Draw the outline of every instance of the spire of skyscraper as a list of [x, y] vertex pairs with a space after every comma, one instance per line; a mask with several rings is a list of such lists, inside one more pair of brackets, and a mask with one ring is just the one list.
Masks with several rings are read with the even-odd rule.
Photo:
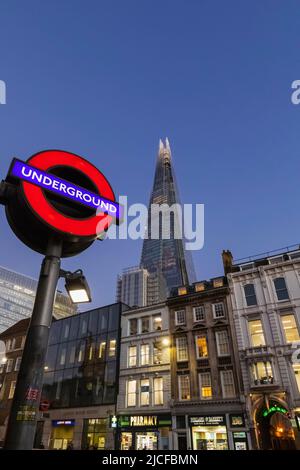
[[[148, 238], [144, 238], [140, 267], [147, 269], [152, 280], [156, 281], [156, 301], [164, 300], [167, 296], [172, 288], [178, 286], [187, 284], [195, 280], [195, 273], [192, 260], [190, 253], [186, 253], [184, 247], [184, 240], [174, 238], [174, 231], [171, 226], [171, 235], [169, 239], [163, 239], [162, 234], [162, 217], [158, 215], [157, 221], [151, 218], [151, 204], [166, 204], [171, 207], [174, 204], [180, 204], [180, 201], [171, 160], [171, 150], [168, 138], [166, 138], [165, 143], [160, 139], [152, 193], [150, 197], [148, 221]], [[151, 238], [151, 227], [156, 224], [159, 228], [159, 238]], [[173, 214], [173, 228], [174, 222], [180, 215]]]

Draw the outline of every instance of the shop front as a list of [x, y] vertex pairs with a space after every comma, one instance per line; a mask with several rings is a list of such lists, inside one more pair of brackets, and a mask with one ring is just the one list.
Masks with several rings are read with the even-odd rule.
[[118, 434], [119, 448], [122, 450], [165, 450], [170, 449], [169, 441], [171, 433], [172, 425], [171, 415], [134, 415], [130, 416], [118, 416]]
[[84, 419], [83, 422], [82, 445], [82, 449], [87, 450], [103, 450], [106, 448], [108, 435], [107, 429], [108, 419], [106, 418], [96, 418], [94, 419]]
[[66, 420], [52, 420], [52, 430], [51, 435], [50, 444], [49, 448], [57, 450], [66, 450], [71, 443], [73, 443], [74, 433], [75, 419], [70, 419]]
[[193, 416], [189, 418], [190, 423], [192, 446], [192, 450], [228, 450], [228, 436], [227, 432], [226, 419], [225, 415], [215, 415], [213, 416]]
[[243, 413], [239, 412], [235, 414], [210, 415], [198, 416], [190, 416], [189, 421], [191, 436], [192, 450], [226, 450], [230, 449], [235, 450], [249, 450], [248, 432], [246, 428], [245, 417]]

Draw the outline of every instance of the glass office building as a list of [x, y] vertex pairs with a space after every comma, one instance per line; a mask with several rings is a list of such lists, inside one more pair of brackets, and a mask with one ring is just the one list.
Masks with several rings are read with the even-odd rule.
[[46, 412], [41, 412], [40, 424], [42, 441], [46, 449], [66, 449], [71, 442], [75, 449], [112, 449], [115, 445], [115, 435], [110, 423], [110, 418], [116, 414], [116, 404], [119, 378], [120, 328], [121, 313], [130, 307], [119, 302], [110, 305], [84, 312], [72, 317], [59, 320], [54, 322], [51, 327], [48, 350], [45, 367], [41, 401], [46, 407]]
[[[152, 204], [166, 204], [171, 207], [174, 204], [180, 204], [179, 196], [178, 192], [171, 160], [171, 151], [168, 139], [166, 139], [165, 145], [160, 141], [158, 156], [156, 166], [153, 188], [150, 199], [149, 207], [148, 226], [148, 237], [144, 239], [140, 266], [147, 270], [154, 286], [153, 279], [157, 281], [157, 289], [151, 303], [154, 303], [165, 300], [172, 288], [195, 282], [196, 278], [191, 253], [185, 250], [184, 245], [184, 239], [179, 239], [174, 236], [175, 232], [175, 223], [181, 219], [179, 212], [170, 213], [170, 235], [169, 239], [163, 236], [165, 229], [163, 226], [163, 219], [161, 215], [152, 214], [150, 209]], [[164, 222], [166, 222], [167, 217], [164, 217]], [[156, 229], [156, 234], [152, 232]]]
[[82, 407], [106, 404], [115, 404], [118, 382], [118, 371], [121, 312], [128, 308], [125, 304], [117, 303], [111, 305], [81, 313], [76, 316], [56, 321], [51, 325], [49, 344], [44, 376], [42, 399], [47, 401], [52, 409], [74, 407]]
[[[10, 327], [17, 322], [32, 315], [33, 308], [37, 284], [36, 280], [3, 267], [0, 267], [0, 333]], [[57, 291], [53, 314], [55, 318], [62, 318], [77, 313], [77, 308], [71, 302], [69, 297]]]

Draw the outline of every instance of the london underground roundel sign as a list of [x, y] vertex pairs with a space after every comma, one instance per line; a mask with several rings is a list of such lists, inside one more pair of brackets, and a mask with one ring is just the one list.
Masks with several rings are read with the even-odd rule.
[[109, 183], [103, 174], [93, 165], [83, 158], [72, 153], [59, 150], [48, 150], [36, 154], [29, 158], [26, 162], [16, 159], [12, 162], [7, 179], [17, 185], [16, 196], [6, 205], [6, 211], [9, 222], [17, 236], [31, 248], [45, 254], [49, 236], [54, 235], [63, 239], [63, 256], [70, 256], [84, 250], [96, 239], [100, 237], [112, 223], [118, 223], [122, 218], [122, 207], [116, 202], [114, 193]]

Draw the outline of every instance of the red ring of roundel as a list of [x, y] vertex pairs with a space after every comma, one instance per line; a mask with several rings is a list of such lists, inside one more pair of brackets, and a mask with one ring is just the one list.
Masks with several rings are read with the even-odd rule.
[[[114, 219], [111, 216], [101, 213], [85, 219], [74, 219], [64, 215], [57, 211], [47, 200], [42, 189], [37, 186], [27, 182], [23, 181], [22, 185], [25, 196], [32, 210], [45, 222], [51, 227], [61, 232], [68, 234], [85, 237], [95, 236], [100, 232], [102, 232], [104, 227], [109, 227]], [[57, 150], [48, 150], [36, 154], [29, 158], [27, 163], [46, 172], [50, 168], [56, 166], [68, 166], [76, 169], [88, 176], [96, 186], [101, 196], [115, 202], [115, 197], [112, 189], [109, 183], [102, 173], [94, 166], [86, 160], [79, 156], [68, 152]]]

